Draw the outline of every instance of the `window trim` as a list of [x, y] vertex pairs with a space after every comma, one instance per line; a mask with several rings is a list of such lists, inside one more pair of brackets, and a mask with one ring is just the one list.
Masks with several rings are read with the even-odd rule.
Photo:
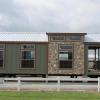
[[[20, 69], [35, 69], [36, 63], [36, 48], [35, 44], [30, 44], [30, 45], [34, 45], [34, 50], [32, 49], [22, 49], [21, 46], [23, 45], [27, 45], [29, 44], [21, 44], [20, 49]], [[34, 57], [34, 67], [30, 68], [26, 68], [22, 67], [22, 59], [23, 61], [22, 56], [22, 51], [34, 51], [35, 52]]]
[[[64, 70], [68, 70], [73, 69], [74, 64], [73, 60], [74, 62], [73, 58], [74, 60], [74, 49], [73, 51], [74, 47], [72, 44], [59, 44], [58, 47], [58, 63], [59, 69]], [[68, 67], [64, 68], [61, 68], [60, 65], [59, 53], [62, 52], [66, 52], [66, 50], [61, 51], [60, 49], [59, 51], [59, 47], [62, 45], [67, 45], [72, 46], [72, 49], [67, 49], [68, 51], [72, 51], [72, 61], [71, 59], [72, 63], [72, 67], [70, 68], [66, 68]]]
[[0, 48], [0, 51], [3, 51], [3, 66], [0, 67], [0, 69], [3, 68], [4, 68], [5, 64], [5, 44], [1, 44], [0, 45], [4, 46], [2, 47], [4, 48]]

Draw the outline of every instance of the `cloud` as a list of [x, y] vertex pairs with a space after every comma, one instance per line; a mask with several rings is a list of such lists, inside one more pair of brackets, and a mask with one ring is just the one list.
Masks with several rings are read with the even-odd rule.
[[83, 32], [94, 33], [98, 33], [100, 32], [99, 28], [100, 24], [100, 19], [99, 21], [100, 15], [100, 0], [8, 0], [4, 0], [0, 1], [0, 31], [29, 31], [42, 32], [40, 31], [49, 32]]

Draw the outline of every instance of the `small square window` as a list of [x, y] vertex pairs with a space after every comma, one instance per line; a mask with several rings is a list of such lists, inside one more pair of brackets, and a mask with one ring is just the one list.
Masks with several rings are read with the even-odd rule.
[[70, 45], [60, 45], [59, 48], [59, 50], [63, 51], [66, 50], [71, 50], [72, 48], [72, 46]]
[[65, 39], [65, 37], [63, 36], [51, 36], [50, 39], [52, 41], [64, 41]]
[[82, 36], [70, 36], [70, 40], [76, 41], [80, 41]]
[[34, 59], [34, 51], [23, 51], [22, 54], [22, 59]]

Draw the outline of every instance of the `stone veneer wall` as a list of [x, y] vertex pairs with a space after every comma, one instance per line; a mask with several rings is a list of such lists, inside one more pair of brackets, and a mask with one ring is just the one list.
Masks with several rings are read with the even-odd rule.
[[[70, 74], [68, 75], [73, 74], [84, 74], [84, 44], [81, 42], [49, 42], [48, 49], [48, 74]], [[59, 54], [58, 50], [59, 52], [58, 48], [59, 44], [69, 44], [73, 45], [73, 67], [70, 69], [63, 68], [65, 69], [63, 69], [59, 68], [59, 57], [57, 56], [59, 56], [58, 52]]]

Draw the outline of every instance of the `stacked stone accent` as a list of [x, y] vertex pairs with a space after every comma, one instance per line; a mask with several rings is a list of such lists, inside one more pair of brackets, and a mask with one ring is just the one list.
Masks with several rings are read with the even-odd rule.
[[[80, 75], [84, 74], [84, 43], [82, 42], [67, 42], [69, 41], [63, 42], [50, 42], [49, 40], [48, 51], [48, 74], [63, 74], [70, 75], [75, 74], [79, 75], [82, 74]], [[67, 68], [62, 68], [64, 69], [60, 68], [59, 67], [59, 49], [58, 51], [59, 47], [60, 44], [68, 44], [73, 45], [73, 67], [69, 69]]]

